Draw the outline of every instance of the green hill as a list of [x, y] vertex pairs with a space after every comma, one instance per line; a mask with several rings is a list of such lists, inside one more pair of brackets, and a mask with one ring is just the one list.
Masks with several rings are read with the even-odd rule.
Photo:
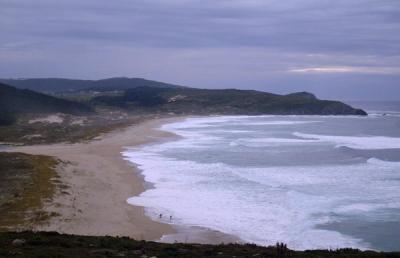
[[252, 115], [269, 114], [292, 115], [367, 115], [363, 110], [355, 109], [348, 105], [341, 102], [335, 101], [319, 100], [313, 94], [305, 92], [295, 93], [287, 95], [280, 95], [257, 91], [229, 89], [217, 90], [186, 88], [161, 88], [139, 87], [132, 89], [126, 90], [124, 94], [120, 96], [99, 96], [92, 99], [91, 104], [96, 105], [111, 106], [133, 110], [137, 109], [161, 112], [173, 112], [179, 114], [241, 114]]
[[[245, 114], [250, 115], [267, 114], [296, 115], [367, 115], [363, 110], [357, 109], [338, 101], [319, 100], [312, 93], [302, 92], [285, 95], [279, 95], [265, 92], [250, 90], [223, 89], [217, 90], [191, 88], [138, 78], [113, 78], [101, 80], [78, 80], [49, 78], [47, 79], [34, 79], [2, 80], [14, 86], [44, 92], [56, 93], [66, 98], [88, 102], [95, 106], [103, 106], [123, 108], [130, 111], [161, 112], [170, 112], [180, 114]], [[10, 119], [5, 116], [5, 120]]]
[[83, 104], [50, 96], [29, 90], [23, 90], [0, 83], [0, 125], [6, 125], [11, 124], [21, 115], [29, 114], [54, 113], [81, 114], [93, 112], [91, 108]]
[[50, 78], [26, 79], [0, 79], [0, 83], [4, 83], [21, 89], [28, 89], [41, 92], [53, 93], [58, 92], [81, 91], [87, 90], [98, 91], [103, 91], [124, 90], [132, 88], [145, 86], [149, 87], [168, 88], [177, 88], [182, 86], [138, 78], [115, 77], [101, 80], [78, 80], [72, 79]]

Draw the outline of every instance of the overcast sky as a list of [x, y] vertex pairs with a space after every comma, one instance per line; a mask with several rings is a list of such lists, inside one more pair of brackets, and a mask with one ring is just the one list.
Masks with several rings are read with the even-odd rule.
[[112, 0], [0, 0], [0, 78], [34, 77], [53, 77], [95, 79], [119, 76], [140, 77], [190, 86], [210, 88], [232, 88], [255, 89], [280, 93], [306, 90], [316, 93], [320, 98], [352, 100], [361, 99], [400, 99], [400, 0]]

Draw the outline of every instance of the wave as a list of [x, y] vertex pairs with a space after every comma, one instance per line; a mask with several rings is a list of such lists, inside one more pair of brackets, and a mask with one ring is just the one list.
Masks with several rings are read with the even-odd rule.
[[387, 113], [369, 113], [368, 116], [372, 118], [377, 118], [388, 117], [395, 118], [400, 117], [400, 114], [398, 113], [395, 114], [391, 113], [393, 114]]
[[230, 142], [230, 146], [264, 147], [273, 146], [296, 145], [306, 144], [327, 143], [332, 143], [336, 144], [336, 147], [346, 147], [356, 149], [372, 150], [375, 149], [396, 149], [400, 148], [400, 138], [391, 137], [375, 136], [331, 136], [325, 135], [309, 134], [294, 132], [293, 135], [299, 138], [282, 138], [276, 137], [254, 138], [241, 138]]
[[249, 122], [245, 124], [248, 125], [292, 125], [305, 124], [316, 123], [320, 123], [323, 121], [295, 121], [285, 120], [281, 120], [279, 121], [273, 121], [255, 122]]
[[[318, 150], [327, 149], [327, 154], [336, 155], [331, 150], [332, 143], [337, 145], [367, 149], [397, 147], [399, 138], [372, 136], [335, 136], [314, 134], [294, 133], [291, 127], [268, 127], [270, 122], [288, 124], [287, 117], [272, 121], [268, 118], [259, 122], [256, 117], [244, 117], [219, 117], [186, 119], [186, 121], [167, 125], [163, 128], [183, 136], [176, 141], [149, 146], [134, 150], [126, 150], [123, 154], [125, 159], [138, 164], [146, 181], [152, 183], [154, 187], [128, 200], [130, 204], [144, 206], [147, 214], [155, 220], [159, 220], [158, 214], [172, 215], [174, 224], [189, 226], [201, 226], [237, 236], [246, 241], [263, 245], [270, 245], [278, 242], [286, 242], [290, 248], [299, 249], [332, 248], [345, 247], [370, 248], [369, 244], [358, 238], [342, 234], [333, 230], [321, 229], [319, 225], [334, 222], [346, 215], [363, 216], [380, 209], [400, 209], [400, 178], [398, 174], [400, 162], [392, 162], [373, 158], [367, 159], [351, 159], [344, 164], [339, 159], [337, 164], [300, 165], [295, 162], [280, 166], [266, 165], [264, 149], [256, 148], [243, 154], [244, 160], [248, 155], [260, 156], [263, 162], [254, 161], [238, 166], [225, 164], [221, 162], [209, 163], [208, 155], [214, 155], [211, 160], [227, 161], [232, 157], [238, 157], [237, 153], [243, 151], [239, 148], [226, 148], [227, 144], [234, 146], [241, 145], [255, 147], [319, 144]], [[271, 131], [259, 127], [245, 127], [254, 123], [262, 124]], [[299, 150], [296, 146], [285, 151]], [[309, 122], [317, 122], [315, 117]], [[236, 156], [228, 156], [234, 152]], [[249, 135], [237, 135], [241, 133]]]
[[323, 142], [330, 142], [335, 143], [337, 147], [347, 147], [355, 149], [362, 149], [366, 150], [371, 149], [396, 149], [400, 148], [400, 138], [393, 137], [377, 136], [337, 136], [327, 135], [309, 134], [297, 132], [294, 132], [293, 135], [300, 138]]
[[215, 129], [211, 130], [203, 130], [203, 132], [214, 133], [227, 133], [238, 134], [242, 134], [246, 133], [247, 134], [255, 132], [256, 131], [248, 130], [244, 130], [228, 129]]
[[[334, 231], [316, 229], [316, 225], [327, 222], [326, 215], [319, 218], [314, 215], [333, 211], [339, 212], [360, 212], [377, 208], [368, 204], [368, 200], [382, 199], [381, 202], [395, 201], [399, 195], [398, 191], [386, 193], [381, 192], [389, 182], [380, 180], [397, 170], [373, 159], [365, 163], [337, 166], [311, 166], [246, 168], [231, 166], [221, 163], [204, 164], [199, 162], [178, 160], [164, 157], [154, 152], [152, 148], [145, 149], [136, 152], [124, 151], [125, 158], [139, 165], [143, 172], [145, 180], [154, 184], [154, 188], [147, 190], [139, 196], [130, 198], [128, 203], [146, 207], [149, 215], [156, 219], [158, 214], [172, 215], [176, 224], [207, 227], [240, 237], [246, 241], [263, 245], [269, 245], [279, 241], [285, 241], [291, 248], [302, 249], [352, 246], [365, 249], [367, 245], [360, 240], [346, 236]], [[362, 195], [361, 200], [353, 197]], [[300, 240], [299, 235], [303, 236]]]
[[392, 161], [386, 161], [379, 159], [375, 158], [371, 158], [366, 161], [370, 164], [383, 166], [390, 167], [400, 167], [400, 162]]
[[300, 144], [317, 143], [321, 141], [309, 139], [282, 138], [241, 138], [230, 142], [230, 146], [237, 146], [258, 147], [278, 146], [289, 145], [296, 145]]
[[162, 130], [168, 130], [166, 131], [173, 130], [189, 129], [204, 128], [212, 128], [229, 123], [234, 123], [246, 121], [246, 119], [259, 118], [268, 118], [274, 116], [246, 116], [213, 116], [197, 118], [187, 118], [183, 121], [172, 123], [166, 124], [161, 127]]

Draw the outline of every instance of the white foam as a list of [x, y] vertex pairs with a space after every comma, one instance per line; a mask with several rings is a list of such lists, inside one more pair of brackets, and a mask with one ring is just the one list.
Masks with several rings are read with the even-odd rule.
[[305, 139], [283, 138], [242, 138], [235, 140], [230, 143], [231, 146], [238, 146], [259, 147], [278, 146], [289, 145], [293, 145], [306, 144], [313, 143], [317, 143], [321, 142], [317, 140]]
[[300, 138], [306, 139], [317, 140], [323, 142], [330, 142], [335, 143], [338, 148], [343, 146], [358, 149], [395, 149], [400, 148], [400, 138], [393, 137], [375, 136], [338, 136], [328, 135], [308, 134], [296, 132], [292, 134]]
[[[221, 163], [211, 164], [202, 164], [189, 161], [180, 161], [164, 158], [151, 152], [125, 152], [125, 157], [139, 164], [140, 168], [144, 170], [145, 180], [155, 184], [155, 188], [145, 192], [138, 197], [130, 198], [128, 203], [149, 207], [154, 219], [158, 213], [171, 214], [174, 218], [174, 223], [197, 226], [205, 226], [231, 234], [235, 234], [250, 242], [261, 244], [273, 244], [278, 241], [285, 241], [293, 248], [300, 249], [337, 247], [350, 246], [362, 248], [367, 248], [360, 240], [347, 237], [336, 232], [314, 229], [315, 225], [323, 222], [311, 217], [316, 213], [322, 212], [332, 209], [335, 203], [343, 201], [350, 202], [355, 192], [362, 195], [364, 199], [374, 199], [378, 196], [386, 201], [398, 197], [398, 191], [388, 195], [382, 195], [380, 191], [384, 186], [376, 185], [385, 173], [391, 173], [390, 169], [386, 170], [378, 165], [368, 163], [350, 166], [292, 167], [279, 167], [246, 169], [228, 166]], [[353, 208], [343, 208], [341, 212], [350, 211], [354, 212], [358, 202], [366, 202], [362, 200], [353, 200]], [[366, 203], [362, 210], [368, 210], [376, 208]], [[378, 169], [381, 172], [377, 175], [372, 172]], [[347, 173], [352, 173], [352, 177], [348, 177]], [[299, 234], [304, 237], [298, 239]]]
[[[398, 191], [387, 195], [381, 195], [382, 185], [374, 186], [385, 173], [391, 173], [391, 170], [367, 163], [359, 165], [346, 166], [290, 167], [254, 168], [250, 169], [227, 166], [221, 163], [209, 164], [202, 164], [190, 161], [181, 161], [164, 158], [156, 154], [147, 152], [126, 152], [125, 156], [136, 163], [140, 164], [140, 168], [144, 170], [145, 180], [153, 183], [155, 187], [145, 192], [138, 197], [130, 198], [128, 203], [149, 207], [154, 219], [158, 213], [174, 216], [174, 223], [197, 226], [205, 226], [231, 234], [237, 235], [250, 242], [261, 244], [273, 244], [278, 241], [286, 241], [291, 248], [301, 249], [351, 246], [362, 248], [367, 248], [360, 240], [348, 237], [332, 231], [314, 229], [315, 225], [324, 221], [313, 218], [313, 214], [332, 210], [337, 202], [346, 202], [356, 206], [358, 202], [366, 203], [364, 210], [372, 209], [364, 199], [376, 199], [377, 195], [386, 201], [399, 196]], [[354, 193], [362, 194], [363, 200], [353, 200]], [[381, 171], [378, 176], [373, 173], [378, 167]], [[348, 173], [352, 173], [352, 177], [348, 177]]]
[[209, 117], [193, 118], [188, 118], [183, 121], [173, 123], [165, 124], [161, 127], [161, 129], [169, 131], [173, 131], [178, 130], [187, 129], [210, 128], [217, 127], [221, 124], [232, 123], [242, 121], [248, 118], [253, 118], [250, 116], [213, 116]]
[[367, 160], [368, 163], [382, 166], [393, 167], [398, 167], [396, 168], [400, 167], [400, 162], [388, 161], [381, 160], [376, 158], [371, 158]]
[[292, 125], [305, 124], [316, 123], [320, 123], [323, 121], [302, 121], [284, 120], [279, 120], [277, 121], [273, 121], [255, 122], [250, 122], [245, 124], [250, 125]]
[[160, 213], [173, 216], [173, 223], [192, 226], [202, 226], [238, 236], [246, 241], [264, 245], [271, 245], [279, 241], [287, 243], [290, 248], [299, 249], [332, 248], [343, 247], [370, 248], [368, 244], [358, 239], [329, 230], [317, 229], [317, 225], [330, 222], [334, 219], [327, 215], [331, 212], [346, 214], [357, 214], [383, 208], [400, 208], [400, 180], [389, 180], [398, 177], [399, 163], [373, 159], [363, 163], [343, 165], [306, 166], [246, 167], [237, 167], [219, 163], [206, 164], [193, 161], [165, 157], [164, 153], [171, 150], [188, 152], [202, 148], [207, 149], [222, 144], [230, 143], [233, 147], [242, 144], [260, 144], [264, 146], [272, 145], [333, 143], [339, 145], [343, 143], [349, 144], [364, 143], [366, 139], [355, 137], [333, 138], [329, 136], [296, 133], [297, 139], [273, 137], [251, 138], [243, 138], [233, 141], [218, 137], [211, 133], [217, 131], [235, 135], [235, 130], [228, 127], [219, 127], [221, 123], [247, 123], [255, 118], [243, 117], [224, 117], [208, 119], [190, 119], [184, 122], [171, 124], [163, 127], [184, 137], [180, 140], [133, 150], [126, 150], [123, 154], [126, 159], [139, 165], [146, 181], [154, 184], [154, 188], [148, 189], [139, 196], [130, 198], [129, 203], [146, 207], [146, 211], [155, 221]]
[[212, 130], [206, 130], [202, 132], [217, 133], [226, 133], [237, 134], [241, 134], [246, 133], [246, 134], [254, 132], [255, 131], [249, 130], [243, 130], [227, 129], [216, 129]]

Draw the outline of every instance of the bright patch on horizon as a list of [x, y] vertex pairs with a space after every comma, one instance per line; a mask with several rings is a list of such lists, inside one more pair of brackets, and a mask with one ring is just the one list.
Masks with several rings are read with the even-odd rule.
[[294, 69], [288, 70], [288, 72], [295, 73], [355, 73], [376, 74], [400, 74], [400, 68], [386, 67], [348, 67], [344, 66], [342, 67], [314, 67], [308, 68]]

